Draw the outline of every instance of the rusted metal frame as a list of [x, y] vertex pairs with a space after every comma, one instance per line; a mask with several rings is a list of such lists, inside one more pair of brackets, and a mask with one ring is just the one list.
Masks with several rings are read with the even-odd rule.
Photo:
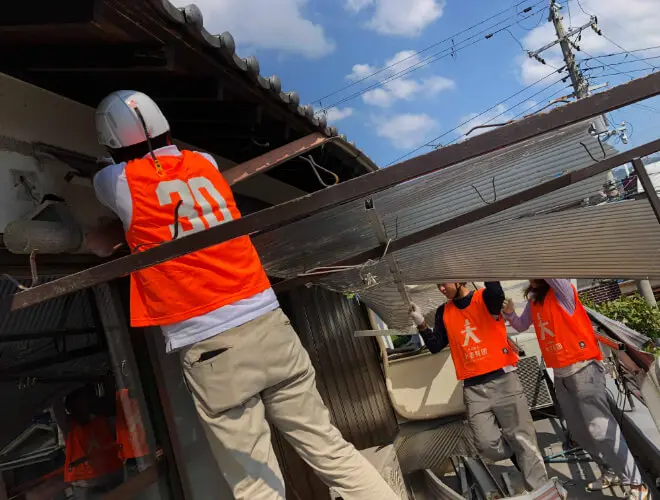
[[[372, 198], [365, 201], [365, 205], [366, 213], [373, 231], [379, 243], [387, 249], [391, 241], [387, 236], [385, 228], [382, 221], [377, 212]], [[409, 295], [402, 278], [399, 267], [394, 255], [384, 251], [385, 255], [384, 258], [388, 266], [398, 290], [402, 298], [407, 305], [412, 304]]]
[[[141, 383], [136, 361], [130, 339], [130, 333], [128, 329], [128, 322], [122, 309], [122, 303], [115, 283], [104, 283], [90, 289], [91, 300], [95, 301], [96, 308], [101, 329], [105, 334], [109, 355], [112, 362], [112, 369], [117, 389], [128, 389], [131, 397], [137, 400], [140, 413], [140, 423], [144, 429], [148, 447], [150, 452], [148, 456], [136, 458], [138, 470], [143, 471], [151, 465], [155, 459], [156, 439], [148, 417], [149, 413]], [[124, 406], [124, 398], [119, 399], [125, 414], [130, 414], [131, 409]]]
[[283, 163], [308, 152], [328, 142], [337, 139], [333, 137], [327, 137], [319, 132], [315, 132], [243, 163], [222, 172], [223, 178], [231, 185], [246, 180], [254, 175], [261, 174]]
[[[160, 361], [156, 341], [162, 341], [160, 329], [156, 327], [150, 327], [142, 330], [142, 334], [145, 341], [145, 345], [152, 368], [152, 372], [155, 380], [155, 388], [160, 401], [161, 412], [164, 418], [168, 433], [165, 437], [167, 441], [164, 445], [164, 449], [170, 481], [177, 483], [173, 487], [173, 496], [175, 500], [182, 498], [193, 498], [192, 487], [188, 476], [185, 472], [188, 466], [185, 461], [185, 456], [174, 413], [171, 399], [163, 373], [165, 369]], [[185, 384], [184, 376], [181, 372], [181, 380]]]
[[[498, 213], [576, 183], [632, 161], [636, 158], [648, 155], [660, 150], [660, 139], [608, 158], [602, 161], [581, 169], [560, 176], [484, 206], [467, 213], [463, 214], [390, 242], [388, 252], [395, 252]], [[381, 245], [350, 257], [326, 267], [349, 266], [359, 264], [371, 259], [376, 259], [383, 255], [386, 245]], [[274, 284], [273, 288], [279, 293], [324, 278], [323, 274], [318, 275], [294, 277]]]
[[650, 178], [644, 164], [640, 158], [636, 158], [632, 162], [634, 169], [641, 184], [644, 189], [647, 198], [659, 223], [660, 223], [660, 199]]
[[511, 124], [395, 165], [282, 204], [155, 247], [33, 288], [14, 295], [8, 308], [13, 311], [129, 274], [136, 271], [248, 234], [272, 230], [316, 213], [375, 193], [392, 186], [454, 165], [485, 154], [648, 98], [660, 94], [660, 72], [658, 72], [555, 109], [543, 115], [535, 115]]

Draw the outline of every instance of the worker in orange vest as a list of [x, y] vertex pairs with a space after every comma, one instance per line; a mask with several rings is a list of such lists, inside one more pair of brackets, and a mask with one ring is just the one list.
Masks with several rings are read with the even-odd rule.
[[125, 480], [139, 472], [137, 464], [137, 459], [149, 456], [149, 448], [146, 440], [146, 436], [138, 401], [130, 396], [129, 389], [123, 388], [116, 391], [116, 429], [119, 457], [124, 461], [125, 469]]
[[82, 388], [68, 395], [65, 401], [65, 406], [69, 415], [66, 439], [66, 455], [64, 471], [64, 480], [72, 485], [74, 492], [74, 498], [90, 500], [101, 497], [119, 485], [123, 479], [122, 471], [123, 465], [118, 456], [118, 449], [117, 442], [110, 423], [108, 417], [93, 415], [89, 407], [89, 392], [87, 388]]
[[[280, 306], [249, 236], [243, 236], [186, 255], [131, 274], [131, 324], [135, 327], [161, 326], [168, 352], [178, 352], [182, 362], [184, 375], [219, 466], [237, 499], [285, 499], [284, 480], [272, 448], [270, 430], [266, 415], [324, 481], [346, 499], [396, 499], [395, 495], [381, 476], [330, 422], [329, 413], [317, 391], [314, 371], [308, 355]], [[153, 100], [138, 91], [116, 91], [104, 99], [96, 111], [98, 138], [116, 162], [97, 173], [93, 182], [98, 199], [120, 217], [131, 252], [136, 253], [242, 217], [230, 188], [211, 154], [177, 149], [172, 143], [168, 121]], [[116, 247], [116, 241], [102, 241], [104, 236], [86, 240], [96, 253], [108, 254]]]
[[642, 480], [639, 469], [610, 407], [607, 397], [605, 371], [601, 362], [602, 354], [590, 319], [578, 296], [577, 290], [567, 279], [532, 279], [525, 293], [528, 302], [522, 315], [518, 317], [515, 312], [515, 305], [511, 299], [506, 300], [503, 310], [505, 317], [514, 329], [525, 332], [533, 323], [546, 367], [553, 369], [555, 393], [568, 428], [575, 442], [588, 452], [600, 467], [603, 474], [598, 480], [588, 485], [587, 490], [603, 490], [621, 482], [628, 487], [630, 500], [646, 500], [650, 495]]
[[457, 377], [463, 384], [464, 400], [467, 408], [469, 424], [473, 432], [478, 449], [484, 456], [492, 460], [510, 459], [522, 471], [528, 489], [535, 489], [547, 482], [548, 478], [543, 459], [538, 448], [535, 430], [522, 385], [516, 372], [518, 357], [509, 343], [505, 323], [500, 311], [505, 297], [500, 282], [485, 282], [485, 288], [474, 291], [468, 289], [465, 282], [447, 282], [438, 286], [438, 290], [450, 300], [437, 309], [433, 331], [429, 328], [420, 308], [416, 304], [411, 304], [411, 316], [430, 351], [436, 353], [449, 346]]

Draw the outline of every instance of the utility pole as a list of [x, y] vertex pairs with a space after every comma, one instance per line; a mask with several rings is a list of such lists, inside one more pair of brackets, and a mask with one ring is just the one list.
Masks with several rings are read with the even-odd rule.
[[560, 12], [561, 6], [554, 0], [550, 0], [549, 16], [548, 20], [552, 22], [555, 28], [557, 39], [550, 43], [533, 52], [529, 51], [528, 56], [535, 59], [543, 64], [547, 64], [544, 59], [539, 55], [544, 51], [558, 44], [560, 45], [566, 66], [574, 91], [575, 97], [579, 99], [587, 96], [588, 92], [588, 86], [576, 62], [573, 52], [573, 48], [580, 49], [571, 41], [570, 36], [578, 35], [585, 29], [590, 28], [599, 33], [596, 24], [596, 18], [592, 16], [588, 22], [581, 26], [571, 29], [567, 32], [563, 24], [563, 18]]
[[[550, 13], [549, 20], [553, 22], [557, 36], [557, 39], [562, 51], [564, 60], [574, 89], [576, 98], [580, 99], [587, 96], [588, 90], [587, 84], [576, 62], [572, 49], [571, 44], [563, 24], [563, 18], [560, 13], [560, 7], [555, 0], [551, 0], [550, 7]], [[591, 22], [586, 26], [592, 26]]]

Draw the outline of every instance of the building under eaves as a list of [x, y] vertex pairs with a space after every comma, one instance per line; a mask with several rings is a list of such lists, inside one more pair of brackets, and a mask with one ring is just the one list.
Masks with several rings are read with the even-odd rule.
[[[62, 396], [85, 384], [99, 414], [116, 415], [115, 392], [128, 387], [139, 403], [151, 452], [139, 465], [139, 474], [109, 494], [107, 498], [230, 498], [198, 421], [176, 357], [167, 356], [158, 330], [128, 328], [126, 273], [243, 234], [250, 234], [316, 370], [318, 387], [342, 435], [367, 454], [405, 497], [420, 478], [438, 487], [429, 468], [438, 472], [452, 454], [473, 455], [458, 384], [447, 352], [388, 352], [381, 338], [354, 335], [379, 327], [372, 310], [392, 328], [408, 332], [408, 298], [418, 302], [430, 313], [443, 300], [432, 284], [445, 280], [524, 279], [531, 277], [660, 277], [657, 223], [647, 199], [594, 205], [608, 170], [660, 149], [658, 141], [621, 154], [589, 133], [589, 123], [604, 113], [660, 92], [660, 74], [539, 116], [532, 117], [379, 172], [366, 155], [342, 138], [274, 76], [261, 76], [257, 59], [237, 56], [231, 34], [208, 34], [197, 8], [176, 9], [166, 0], [79, 0], [65, 3], [21, 2], [5, 7], [0, 23], [0, 176], [0, 229], [30, 228], [33, 219], [67, 232], [65, 212], [83, 229], [96, 227], [112, 216], [95, 201], [89, 180], [102, 151], [94, 137], [93, 108], [104, 95], [119, 88], [133, 88], [151, 94], [168, 115], [177, 143], [211, 152], [236, 193], [244, 218], [145, 251], [138, 263], [133, 255], [106, 261], [96, 259], [73, 239], [62, 237], [56, 253], [46, 247], [30, 257], [26, 249], [0, 250], [0, 271], [10, 276], [2, 285], [3, 308], [0, 312], [0, 396], [10, 409], [0, 417], [0, 449], [33, 426], [32, 417], [62, 423]], [[17, 456], [0, 463], [4, 486], [12, 496], [40, 487], [65, 490], [56, 476], [63, 457], [30, 457], [30, 466], [15, 468]], [[327, 489], [274, 429], [273, 440], [292, 499], [329, 498]], [[551, 412], [552, 402], [533, 337], [522, 335], [517, 341], [527, 352], [520, 369], [531, 409]], [[659, 470], [652, 428], [627, 427], [630, 442], [649, 469]], [[651, 363], [639, 350], [646, 339], [618, 331], [642, 377], [652, 377]], [[614, 327], [604, 322], [602, 328], [617, 337]], [[396, 466], [397, 458], [405, 475], [405, 486]]]

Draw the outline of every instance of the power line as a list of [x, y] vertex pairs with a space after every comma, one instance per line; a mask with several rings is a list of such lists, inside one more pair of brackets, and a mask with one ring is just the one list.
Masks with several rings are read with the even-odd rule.
[[[602, 36], [611, 43], [626, 53], [630, 55], [634, 58], [640, 61], [644, 61], [643, 60], [636, 56], [613, 40], [603, 33]], [[657, 68], [657, 67], [648, 63], [645, 63], [654, 70], [658, 69]]]
[[[527, 102], [531, 99], [535, 97], [549, 89], [562, 81], [561, 77], [560, 79], [559, 79], [540, 90], [536, 93], [532, 95], [527, 97], [516, 104], [512, 106], [507, 108], [495, 116], [486, 121], [481, 125], [486, 125], [492, 122], [498, 118], [508, 113], [512, 110]], [[461, 136], [456, 138], [448, 143], [449, 144], [456, 142], [461, 138], [467, 136], [464, 134]], [[563, 87], [557, 92], [555, 94], [565, 90], [565, 89], [570, 87], [570, 85]], [[508, 120], [513, 121], [518, 116], [520, 116], [520, 114]], [[527, 112], [530, 108], [529, 108], [525, 110], [524, 109], [523, 114]]]
[[590, 59], [595, 60], [601, 62], [601, 64], [605, 65], [605, 66], [614, 68], [615, 71], [617, 71], [613, 64], [610, 64], [603, 61], [598, 57], [594, 56], [588, 52], [583, 49], [580, 50], [589, 56]]
[[[535, 29], [540, 25], [542, 21], [544, 16], [542, 10], [538, 20], [535, 25], [531, 28], [529, 28], [520, 23], [520, 21], [517, 21], [517, 25], [524, 30], [529, 32], [534, 30]], [[519, 13], [516, 7], [516, 14], [519, 15]], [[537, 5], [539, 4], [534, 4]]]
[[[655, 56], [644, 58], [638, 58], [637, 60], [633, 60], [621, 61], [608, 64], [607, 67], [612, 67], [628, 64], [634, 64], [638, 62], [645, 62], [651, 60], [660, 59], [660, 55]], [[584, 70], [592, 70], [606, 67], [604, 64], [600, 66], [589, 66], [582, 69]], [[647, 63], [651, 68], [655, 68], [655, 67]]]
[[657, 109], [647, 105], [639, 103], [636, 103], [632, 105], [636, 107], [637, 107], [656, 114], [660, 114], [660, 110]]
[[545, 105], [547, 108], [549, 104], [552, 104], [550, 100], [567, 89], [572, 87], [569, 85], [566, 86], [562, 87], [548, 96], [545, 97], [545, 99], [550, 102], [545, 103], [541, 102], [529, 108], [524, 110], [518, 114], [513, 117], [512, 120], [515, 120], [519, 118], [524, 115], [529, 115], [534, 114], [540, 110], [535, 111], [534, 113], [530, 113], [531, 109], [538, 108], [540, 105], [542, 109]]
[[[489, 39], [495, 35], [513, 26], [515, 22], [494, 31], [489, 31], [504, 21], [500, 21], [494, 25], [461, 41], [460, 43], [473, 39], [471, 42], [457, 48], [453, 46], [449, 49], [445, 49], [428, 56], [417, 63], [369, 86], [359, 91], [329, 105], [324, 106], [319, 112], [323, 112], [333, 107], [338, 106], [356, 98], [370, 91], [381, 87], [390, 82], [403, 77], [446, 57], [448, 57], [481, 41]], [[485, 37], [481, 38], [484, 33], [487, 33]], [[532, 13], [529, 17], [536, 14]]]
[[[601, 55], [597, 56], [600, 58], [612, 57], [621, 55], [647, 51], [656, 49], [660, 49], [660, 45], [655, 46], [628, 51], [618, 52]], [[593, 59], [593, 57], [582, 58], [582, 61]]]
[[586, 15], [587, 15], [591, 16], [592, 14], [587, 13], [583, 7], [582, 6], [580, 2], [580, 0], [577, 0], [578, 5], [582, 12]]
[[[615, 68], [616, 72], [598, 75], [598, 78], [603, 78], [613, 76], [627, 76], [634, 74], [634, 73], [647, 72], [650, 70], [646, 69], [641, 69], [624, 71], [620, 71]], [[631, 79], [635, 79], [631, 76], [630, 78]]]
[[464, 121], [453, 128], [444, 132], [430, 141], [422, 145], [392, 161], [387, 166], [397, 163], [402, 160], [431, 145], [442, 138], [483, 115], [489, 112], [508, 101], [522, 94], [534, 86], [551, 77], [556, 72], [552, 72], [529, 85], [510, 96], [502, 100], [479, 114]]
[[[495, 18], [512, 9], [516, 8], [516, 16], [520, 15], [517, 9], [521, 5], [530, 0], [523, 0], [517, 4], [501, 11], [463, 30], [453, 34], [418, 51], [405, 58], [395, 62], [369, 74], [351, 83], [312, 102], [313, 105], [355, 86], [404, 62], [430, 50], [446, 42], [453, 41], [453, 39]], [[523, 10], [522, 13], [528, 12], [539, 4], [543, 3], [547, 0], [539, 0], [538, 2]]]

